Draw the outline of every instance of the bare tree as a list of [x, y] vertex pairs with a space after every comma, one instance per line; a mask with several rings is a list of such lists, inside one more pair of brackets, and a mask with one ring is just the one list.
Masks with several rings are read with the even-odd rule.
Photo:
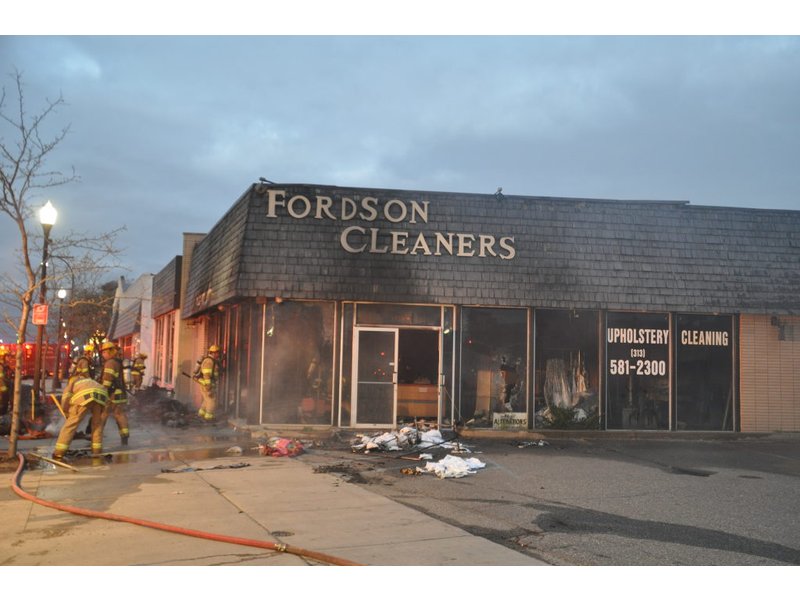
[[[92, 273], [92, 280], [86, 279], [87, 271], [81, 270], [75, 279], [69, 278], [62, 281], [60, 286], [68, 290], [67, 300], [64, 304], [64, 315], [63, 319], [66, 331], [71, 339], [82, 342], [92, 339], [98, 331], [105, 331], [110, 323], [112, 310], [117, 284], [115, 280], [99, 283]], [[96, 268], [96, 264], [92, 261], [91, 266]]]
[[[5, 213], [15, 224], [19, 233], [18, 274], [6, 277], [6, 298], [12, 298], [18, 310], [18, 318], [13, 326], [17, 336], [12, 421], [8, 457], [13, 458], [16, 454], [19, 434], [22, 381], [23, 347], [35, 292], [43, 288], [45, 265], [34, 264], [30, 253], [37, 248], [40, 237], [36, 232], [42, 227], [31, 223], [37, 198], [43, 191], [79, 180], [74, 171], [68, 174], [47, 169], [47, 161], [69, 133], [69, 126], [46, 138], [43, 124], [65, 104], [61, 94], [54, 100], [46, 99], [43, 107], [38, 113], [28, 114], [22, 74], [16, 70], [10, 75], [14, 88], [9, 96], [4, 86], [0, 95], [0, 182], [3, 186], [0, 201], [0, 212]], [[110, 264], [103, 264], [104, 258], [117, 256], [119, 252], [112, 243], [118, 230], [104, 235], [82, 237], [73, 233], [49, 241], [53, 256], [71, 252], [82, 252], [85, 260], [91, 262], [95, 269], [112, 268]]]

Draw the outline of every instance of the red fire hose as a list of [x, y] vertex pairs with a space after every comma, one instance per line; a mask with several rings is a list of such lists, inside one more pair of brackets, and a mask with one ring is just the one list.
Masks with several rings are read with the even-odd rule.
[[16, 494], [23, 498], [46, 507], [91, 518], [99, 518], [133, 524], [169, 532], [215, 541], [259, 548], [292, 554], [339, 566], [361, 566], [361, 564], [334, 556], [285, 544], [217, 534], [196, 530], [104, 512], [91, 510], [44, 500], [32, 495], [21, 488], [20, 483], [21, 476], [25, 463], [25, 458], [21, 453], [17, 453], [19, 464], [12, 480], [12, 488]]

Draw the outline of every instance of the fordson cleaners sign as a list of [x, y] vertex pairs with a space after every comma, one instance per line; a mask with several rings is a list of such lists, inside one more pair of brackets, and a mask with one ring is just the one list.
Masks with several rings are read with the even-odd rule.
[[[342, 223], [339, 240], [342, 249], [351, 254], [367, 253], [375, 254], [472, 257], [489, 259], [512, 260], [516, 255], [514, 236], [498, 236], [478, 233], [435, 231], [418, 231], [399, 229], [393, 226], [403, 223], [410, 225], [427, 224], [429, 219], [429, 201], [388, 199], [366, 196], [357, 200], [344, 196], [336, 198], [320, 195], [311, 196], [295, 195], [288, 197], [285, 190], [267, 189], [267, 218], [274, 219], [288, 218], [300, 220], [308, 219], [338, 221]], [[366, 224], [351, 224], [355, 220]]]

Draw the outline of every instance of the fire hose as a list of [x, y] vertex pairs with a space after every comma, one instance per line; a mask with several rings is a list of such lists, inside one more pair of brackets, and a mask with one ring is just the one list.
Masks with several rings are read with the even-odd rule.
[[281, 543], [231, 536], [191, 529], [110, 513], [86, 509], [45, 500], [27, 492], [20, 485], [21, 476], [25, 465], [25, 459], [22, 453], [17, 453], [19, 464], [12, 480], [12, 488], [15, 493], [22, 498], [46, 507], [91, 518], [99, 518], [142, 526], [164, 531], [208, 540], [253, 547], [287, 553], [339, 566], [363, 566], [358, 563], [334, 556]]

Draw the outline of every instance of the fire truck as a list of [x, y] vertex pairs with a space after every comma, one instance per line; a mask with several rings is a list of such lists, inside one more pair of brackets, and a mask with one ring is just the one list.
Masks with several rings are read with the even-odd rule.
[[[22, 359], [22, 378], [33, 378], [35, 368], [36, 344], [26, 342], [23, 345]], [[52, 377], [55, 371], [56, 365], [56, 352], [57, 344], [53, 343], [43, 344], [43, 367], [47, 377]], [[61, 371], [62, 377], [67, 373], [70, 365], [70, 349], [69, 344], [63, 344], [61, 348], [59, 359], [61, 364]], [[5, 348], [8, 352], [5, 357], [6, 364], [13, 370], [15, 358], [17, 350], [17, 344], [5, 344], [0, 344], [0, 348]]]

